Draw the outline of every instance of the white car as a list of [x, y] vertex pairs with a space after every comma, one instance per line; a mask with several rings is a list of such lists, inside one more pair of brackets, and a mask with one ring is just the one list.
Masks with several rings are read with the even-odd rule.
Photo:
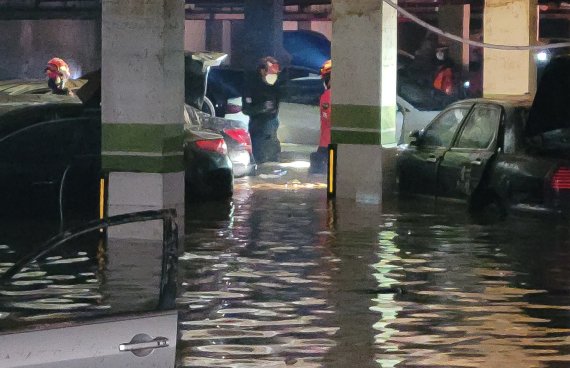
[[413, 130], [423, 130], [431, 120], [440, 113], [440, 110], [419, 110], [410, 103], [398, 95], [397, 100], [397, 118], [396, 135], [398, 144], [409, 143], [410, 140], [409, 135]]
[[[286, 92], [280, 104], [278, 137], [282, 143], [310, 145], [318, 146], [320, 135], [319, 86], [322, 90], [322, 83], [319, 77], [306, 77], [291, 80], [286, 88]], [[400, 144], [409, 142], [409, 133], [415, 130], [422, 130], [442, 109], [430, 108], [430, 104], [426, 104], [420, 109], [401, 96], [397, 96], [396, 137], [396, 142]], [[237, 108], [229, 109], [236, 112], [224, 116], [229, 119], [238, 120], [247, 123], [250, 118], [241, 112], [242, 97], [237, 97], [228, 100], [228, 104]]]

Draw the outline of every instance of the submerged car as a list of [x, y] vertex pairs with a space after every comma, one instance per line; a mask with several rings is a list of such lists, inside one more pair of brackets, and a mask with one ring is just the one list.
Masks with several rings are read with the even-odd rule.
[[526, 121], [531, 105], [530, 101], [510, 101], [475, 99], [454, 103], [437, 116], [423, 131], [412, 132], [412, 142], [400, 151], [397, 158], [397, 174], [400, 193], [405, 193], [428, 196], [434, 198], [460, 200], [465, 202], [474, 210], [493, 205], [505, 212], [511, 209], [557, 212], [567, 211], [570, 204], [570, 163], [568, 155], [548, 144], [535, 144], [530, 138]]
[[254, 174], [256, 169], [256, 165], [254, 160], [250, 135], [247, 128], [247, 124], [243, 122], [226, 118], [222, 115], [217, 117], [216, 111], [216, 107], [208, 97], [207, 93], [211, 88], [208, 82], [211, 66], [218, 66], [227, 55], [222, 53], [210, 52], [189, 52], [185, 54], [185, 102], [190, 106], [204, 112], [199, 116], [201, 127], [212, 130], [222, 135], [226, 142], [228, 149], [228, 154], [233, 166], [233, 173], [235, 177], [240, 177]]
[[[170, 368], [175, 366], [178, 322], [176, 304], [178, 235], [174, 210], [161, 210], [115, 216], [70, 228], [48, 240], [38, 239], [34, 231], [19, 231], [17, 243], [4, 243], [0, 250], [0, 346], [0, 367], [76, 368], [81, 367], [103, 368], [112, 367], [155, 367]], [[162, 242], [107, 239], [101, 232], [114, 225], [162, 220], [164, 229]]]
[[510, 209], [529, 210], [567, 214], [570, 207], [570, 124], [570, 57], [562, 57], [552, 60], [545, 70], [533, 101], [527, 100], [494, 100], [484, 99], [466, 100], [452, 104], [440, 114], [422, 131], [415, 131], [411, 134], [413, 141], [408, 145], [403, 145], [397, 159], [397, 173], [400, 192], [466, 201], [473, 210], [493, 204], [504, 212]]
[[[101, 109], [87, 107], [74, 97], [44, 95], [0, 96], [0, 184], [5, 206], [1, 207], [6, 215], [20, 210], [27, 214], [40, 213], [54, 209], [74, 211], [85, 208], [91, 213], [97, 209], [99, 179], [101, 175]], [[223, 136], [202, 128], [191, 120], [186, 124], [184, 149], [188, 194], [197, 197], [230, 197], [233, 191], [232, 165], [227, 155]]]

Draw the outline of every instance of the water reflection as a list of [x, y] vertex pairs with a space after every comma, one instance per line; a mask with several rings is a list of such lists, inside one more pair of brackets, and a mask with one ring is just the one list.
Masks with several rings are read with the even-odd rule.
[[[323, 189], [323, 178], [304, 176], [262, 180], [258, 178], [239, 179], [233, 201], [191, 204], [187, 210], [185, 243], [180, 255], [178, 307], [180, 314], [178, 354], [178, 367], [566, 367], [570, 365], [570, 240], [568, 224], [551, 218], [512, 217], [502, 222], [468, 216], [462, 206], [387, 200], [382, 208], [342, 201], [328, 202]], [[161, 258], [155, 247], [132, 243], [109, 249], [109, 243], [86, 247], [72, 247], [70, 251], [52, 255], [32, 265], [0, 291], [0, 329], [19, 323], [73, 318], [87, 310], [107, 313], [113, 308], [133, 310], [133, 299], [142, 307], [154, 304]], [[25, 243], [38, 244], [30, 239], [41, 234], [13, 229], [14, 234], [0, 238], [0, 272], [11, 266]]]
[[[108, 241], [97, 232], [80, 237], [56, 249], [32, 262], [5, 284], [0, 285], [0, 332], [23, 328], [30, 324], [49, 323], [95, 317], [101, 317], [112, 314], [150, 312], [155, 311], [159, 305], [162, 264], [162, 242], [124, 241]], [[18, 260], [21, 254], [29, 253], [31, 249], [43, 243], [39, 241], [34, 242], [36, 234], [9, 245], [0, 247], [0, 273], [4, 272]]]
[[479, 367], [483, 366], [562, 367], [570, 365], [570, 292], [568, 277], [570, 270], [567, 224], [554, 221], [513, 216], [505, 222], [481, 221], [468, 215], [461, 206], [389, 202], [382, 208], [356, 205], [351, 202], [328, 202], [318, 183], [288, 185], [284, 183], [253, 183], [242, 184], [223, 218], [207, 217], [208, 208], [197, 208], [189, 217], [187, 225], [189, 233], [181, 263], [183, 290], [178, 301], [181, 312], [179, 355], [179, 367], [437, 367]]

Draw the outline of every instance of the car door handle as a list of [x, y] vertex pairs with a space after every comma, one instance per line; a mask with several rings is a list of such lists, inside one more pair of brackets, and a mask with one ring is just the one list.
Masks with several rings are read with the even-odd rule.
[[426, 160], [427, 162], [436, 163], [438, 159], [435, 155], [430, 155]]
[[480, 166], [481, 166], [483, 162], [481, 161], [483, 160], [477, 159], [472, 161], [471, 160], [471, 165]]
[[119, 345], [119, 351], [124, 352], [131, 352], [138, 356], [144, 356], [148, 355], [155, 349], [169, 347], [169, 342], [168, 338], [164, 337], [156, 337], [155, 339], [151, 339], [149, 335], [143, 334], [139, 334], [134, 337], [129, 343], [123, 343]]

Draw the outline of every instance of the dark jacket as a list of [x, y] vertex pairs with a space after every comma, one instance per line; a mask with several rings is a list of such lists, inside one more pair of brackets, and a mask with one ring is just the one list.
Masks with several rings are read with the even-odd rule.
[[245, 88], [242, 99], [242, 105], [243, 113], [249, 116], [254, 120], [269, 120], [277, 118], [279, 110], [280, 96], [279, 80], [275, 85], [271, 86], [265, 83], [258, 72], [254, 72], [246, 75]]

